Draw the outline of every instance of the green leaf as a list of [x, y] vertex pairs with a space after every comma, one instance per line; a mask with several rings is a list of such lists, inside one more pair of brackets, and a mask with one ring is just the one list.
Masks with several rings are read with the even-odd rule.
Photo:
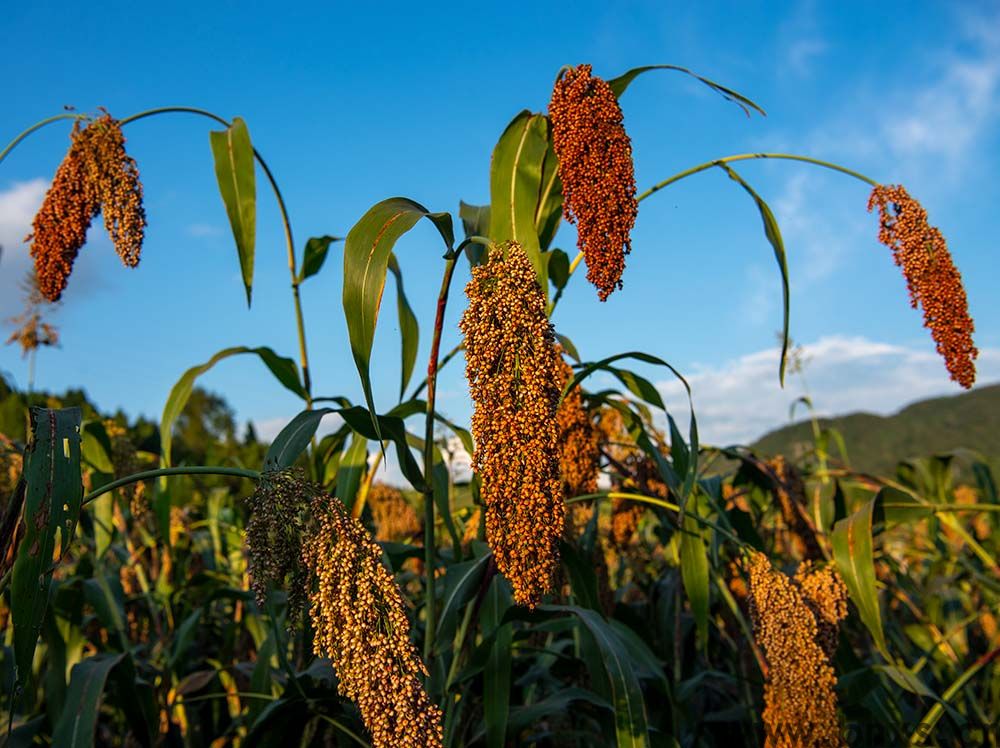
[[517, 734], [532, 727], [544, 718], [550, 715], [560, 715], [568, 713], [572, 704], [581, 702], [590, 704], [598, 708], [611, 711], [612, 707], [603, 699], [590, 691], [574, 687], [570, 687], [559, 691], [539, 701], [529, 705], [515, 707], [511, 710], [508, 727], [512, 734]]
[[221, 196], [224, 202], [237, 248], [248, 304], [250, 306], [254, 268], [256, 207], [254, 151], [246, 124], [237, 116], [225, 131], [210, 131], [210, 142], [215, 164], [215, 170]]
[[404, 423], [399, 417], [385, 415], [377, 417], [379, 433], [374, 429], [372, 416], [367, 409], [358, 406], [343, 408], [326, 408], [307, 410], [299, 413], [285, 426], [272, 443], [265, 456], [263, 471], [271, 471], [290, 466], [306, 448], [324, 416], [330, 414], [340, 415], [352, 430], [370, 440], [390, 439], [394, 444], [403, 474], [416, 490], [422, 490], [425, 484], [421, 470], [409, 447]]
[[547, 259], [548, 277], [557, 291], [565, 288], [570, 276], [569, 270], [570, 266], [570, 261], [568, 255], [562, 249], [554, 249], [546, 253]]
[[93, 420], [83, 423], [81, 437], [82, 435], [81, 452], [83, 460], [97, 471], [110, 475], [114, 475], [114, 467], [111, 460], [112, 448], [110, 439], [102, 422]]
[[[435, 226], [443, 239], [447, 252], [452, 249], [454, 242], [452, 219], [448, 213], [431, 213], [417, 202], [397, 196], [378, 203], [368, 210], [349, 232], [345, 242], [344, 258], [343, 305], [353, 354], [369, 410], [374, 418], [375, 410], [370, 377], [370, 361], [375, 332], [390, 256], [398, 239], [415, 225], [420, 218], [427, 217]], [[373, 421], [377, 433], [380, 427]]]
[[86, 659], [74, 666], [71, 672], [69, 688], [67, 694], [67, 705], [55, 726], [52, 739], [54, 745], [66, 748], [89, 748], [94, 745], [95, 729], [102, 699], [109, 678], [115, 681], [115, 692], [128, 719], [134, 736], [144, 745], [150, 745], [152, 741], [153, 720], [155, 716], [148, 687], [136, 682], [136, 674], [131, 656], [123, 653], [118, 654], [102, 653]]
[[782, 348], [779, 367], [779, 383], [784, 387], [784, 382], [789, 342], [790, 298], [790, 288], [786, 252], [779, 226], [771, 210], [767, 204], [751, 186], [730, 167], [726, 163], [719, 166], [752, 197], [756, 204], [760, 213], [766, 238], [771, 245], [780, 271], [782, 285], [783, 307]]
[[190, 396], [195, 380], [220, 361], [231, 356], [246, 354], [256, 354], [283, 386], [301, 398], [306, 399], [306, 393], [300, 379], [298, 368], [292, 359], [280, 356], [268, 347], [251, 348], [243, 346], [236, 346], [219, 351], [205, 363], [190, 368], [180, 377], [171, 390], [165, 404], [160, 423], [161, 457], [163, 466], [170, 466], [172, 446], [172, 426], [181, 413]]
[[627, 648], [617, 632], [595, 611], [573, 606], [554, 606], [537, 606], [543, 612], [569, 613], [574, 614], [591, 636], [596, 644], [609, 686], [609, 694], [615, 714], [616, 745], [620, 748], [644, 748], [649, 745], [647, 713], [641, 688]]
[[597, 578], [592, 557], [587, 559], [575, 544], [564, 542], [560, 542], [560, 558], [567, 573], [573, 595], [578, 603], [586, 608], [601, 612]]
[[873, 498], [862, 505], [855, 513], [835, 523], [831, 536], [834, 559], [863, 622], [873, 636], [876, 645], [883, 657], [891, 661], [883, 631], [878, 597], [876, 589], [872, 539], [873, 517], [877, 498]]
[[305, 247], [303, 261], [299, 277], [299, 282], [319, 273], [327, 257], [331, 244], [340, 241], [344, 241], [342, 237], [325, 235], [320, 237], [313, 237], [308, 240]]
[[402, 276], [395, 254], [390, 254], [388, 268], [395, 277], [397, 289], [397, 305], [402, 349], [401, 354], [401, 372], [400, 401], [403, 399], [415, 365], [418, 350], [419, 338], [419, 327], [417, 319], [405, 295]]
[[493, 152], [490, 179], [491, 197], [489, 238], [496, 243], [511, 240], [520, 243], [535, 268], [539, 284], [544, 293], [548, 294], [547, 267], [542, 255], [536, 219], [539, 214], [539, 201], [543, 191], [542, 182], [543, 164], [549, 144], [547, 117], [524, 110], [515, 117], [502, 134]]
[[680, 540], [681, 572], [684, 589], [690, 603], [696, 624], [698, 642], [703, 649], [707, 645], [709, 604], [709, 568], [708, 553], [699, 524], [694, 517], [686, 513], [683, 522], [683, 529]]
[[669, 70], [683, 73], [693, 77], [717, 92], [727, 100], [737, 104], [749, 117], [752, 109], [766, 116], [766, 112], [754, 102], [735, 91], [697, 74], [687, 68], [671, 65], [653, 65], [634, 68], [615, 78], [607, 81], [616, 97], [620, 98], [632, 81], [641, 74], [653, 70]]
[[546, 130], [547, 147], [543, 162], [540, 186], [540, 191], [535, 220], [535, 228], [539, 238], [540, 249], [544, 252], [549, 249], [557, 231], [562, 217], [563, 198], [558, 159], [551, 141], [551, 126], [546, 117], [547, 132]]
[[447, 568], [442, 583], [444, 597], [438, 624], [436, 650], [440, 651], [447, 648], [456, 631], [458, 619], [464, 608], [473, 598], [482, 583], [483, 577], [493, 557], [488, 554], [476, 559], [452, 564]]
[[367, 470], [367, 454], [368, 439], [356, 433], [354, 433], [350, 446], [344, 453], [339, 464], [336, 477], [336, 495], [349, 510], [353, 506], [362, 480]]
[[581, 361], [579, 354], [574, 344], [567, 336], [557, 333], [555, 335], [558, 342], [562, 347], [565, 353], [578, 363]]
[[[480, 236], [485, 237], [489, 235], [490, 212], [490, 206], [476, 206], [460, 201], [459, 208], [459, 216], [462, 222], [465, 237]], [[465, 252], [471, 266], [480, 264], [486, 249], [482, 244], [475, 243], [466, 247]]]
[[26, 487], [23, 515], [24, 536], [18, 547], [12, 571], [10, 604], [13, 629], [16, 695], [20, 692], [32, 670], [32, 661], [48, 603], [53, 558], [57, 536], [61, 537], [61, 553], [65, 553], [72, 539], [79, 515], [83, 492], [81, 476], [81, 443], [80, 428], [82, 417], [80, 408], [56, 410], [35, 407], [30, 410], [31, 439], [25, 454], [24, 472]]
[[487, 748], [503, 748], [506, 742], [510, 709], [513, 628], [511, 623], [503, 623], [504, 614], [511, 606], [511, 596], [508, 582], [498, 573], [493, 580], [483, 602], [481, 614], [483, 636], [493, 638], [484, 668], [484, 681], [483, 704]]

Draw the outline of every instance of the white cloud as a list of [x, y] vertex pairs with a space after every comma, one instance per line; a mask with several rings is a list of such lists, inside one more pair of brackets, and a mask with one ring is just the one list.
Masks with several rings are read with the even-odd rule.
[[3, 248], [3, 253], [0, 257], [0, 317], [5, 318], [20, 310], [21, 300], [18, 284], [30, 266], [28, 247], [24, 242], [25, 237], [31, 230], [31, 223], [44, 197], [49, 184], [46, 180], [39, 178], [23, 182], [16, 182], [6, 189], [0, 191], [0, 244]]
[[[943, 363], [932, 349], [914, 348], [875, 341], [866, 338], [834, 335], [821, 338], [813, 344], [804, 345], [806, 391], [802, 376], [788, 375], [785, 390], [779, 387], [777, 377], [779, 350], [771, 349], [748, 354], [714, 367], [699, 367], [687, 378], [692, 388], [700, 435], [705, 443], [720, 444], [749, 443], [770, 430], [789, 423], [789, 409], [796, 399], [808, 393], [819, 415], [837, 415], [858, 411], [890, 414], [911, 402], [929, 397], [960, 393], [960, 388], [949, 380]], [[657, 384], [678, 423], [686, 422], [687, 402], [679, 382], [665, 381]], [[981, 350], [977, 364], [980, 383], [1000, 380], [1000, 350]]]

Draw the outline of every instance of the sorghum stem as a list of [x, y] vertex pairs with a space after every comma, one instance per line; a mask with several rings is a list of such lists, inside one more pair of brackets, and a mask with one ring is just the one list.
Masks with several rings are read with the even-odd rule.
[[[299, 290], [300, 280], [298, 276], [296, 258], [291, 224], [280, 188], [266, 162], [255, 147], [254, 156], [266, 176], [275, 196], [282, 222], [285, 236], [298, 335], [303, 382], [306, 398], [307, 410], [312, 408], [311, 379], [305, 333], [305, 328]], [[225, 119], [209, 111], [192, 107], [175, 106], [158, 108], [144, 111], [120, 120], [122, 126], [146, 117], [168, 113], [190, 113], [210, 118], [228, 128], [232, 124]]]
[[738, 154], [709, 161], [678, 173], [646, 190], [637, 197], [637, 201], [641, 201], [663, 188], [682, 179], [705, 170], [733, 162], [758, 159], [777, 159], [798, 161], [812, 164], [842, 173], [874, 186], [878, 186], [877, 182], [860, 173], [835, 164], [810, 157], [793, 154], [761, 152], [757, 153]]
[[85, 115], [74, 113], [63, 113], [40, 121], [28, 128], [13, 139], [0, 153], [0, 162], [22, 141], [34, 132], [49, 124], [66, 119], [83, 119]]
[[81, 507], [105, 494], [122, 487], [138, 482], [156, 478], [179, 475], [208, 475], [241, 477], [256, 481], [260, 479], [260, 474], [256, 471], [246, 469], [208, 466], [182, 466], [156, 469], [136, 473], [113, 481], [83, 496]]
[[456, 254], [450, 251], [445, 259], [446, 264], [437, 303], [426, 381], [427, 398], [424, 451], [424, 472], [425, 484], [424, 495], [425, 523], [424, 532], [426, 588], [426, 624], [424, 646], [424, 659], [427, 664], [433, 653], [433, 647], [436, 631], [435, 589], [436, 550], [433, 485], [434, 444], [434, 420], [439, 350], [448, 295], [456, 261]]

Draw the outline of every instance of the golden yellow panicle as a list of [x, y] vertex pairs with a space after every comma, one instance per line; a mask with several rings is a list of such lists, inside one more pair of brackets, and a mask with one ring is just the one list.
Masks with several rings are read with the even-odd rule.
[[795, 580], [807, 604], [814, 615], [818, 628], [817, 640], [830, 662], [835, 654], [839, 637], [839, 625], [847, 617], [847, 588], [840, 576], [832, 567], [817, 567], [812, 561], [806, 561], [800, 565], [796, 572]]
[[[563, 399], [558, 409], [557, 415], [560, 452], [559, 462], [565, 499], [596, 492], [600, 453], [598, 443], [599, 436], [584, 405], [581, 389], [575, 386]], [[559, 354], [557, 361], [560, 392], [574, 376], [572, 369]]]
[[134, 267], [139, 261], [146, 223], [142, 199], [142, 187], [135, 161], [124, 150], [125, 139], [118, 122], [105, 114], [82, 129], [77, 121], [72, 132], [70, 148], [57, 170], [52, 184], [33, 222], [33, 231], [29, 238], [41, 293], [50, 301], [57, 301], [65, 288], [77, 254], [85, 242], [87, 232], [94, 217], [103, 211], [105, 226], [119, 256], [127, 266]]
[[972, 340], [974, 325], [969, 313], [967, 297], [959, 271], [954, 264], [945, 239], [940, 230], [929, 225], [926, 209], [900, 185], [878, 185], [872, 191], [868, 204], [869, 212], [877, 206], [880, 220], [879, 241], [892, 250], [895, 263], [900, 266], [906, 281], [912, 307], [920, 305], [923, 310], [925, 327], [929, 328], [939, 354], [943, 357], [951, 378], [968, 390], [976, 378], [975, 360], [979, 354]]
[[374, 483], [369, 490], [367, 501], [371, 509], [376, 531], [376, 540], [402, 542], [421, 532], [421, 525], [413, 506], [408, 502], [400, 489], [381, 483]]
[[337, 674], [340, 693], [355, 702], [376, 748], [440, 748], [442, 741], [441, 711], [430, 700], [420, 681], [428, 673], [409, 637], [409, 623], [400, 591], [388, 570], [381, 564], [382, 550], [336, 498], [317, 494], [311, 503], [316, 529], [303, 544], [303, 561], [317, 579], [317, 587], [310, 595], [310, 616], [315, 631], [314, 653], [330, 659]]
[[567, 220], [577, 224], [579, 249], [584, 253], [587, 266], [587, 279], [596, 286], [602, 301], [622, 285], [621, 278], [631, 245], [630, 234], [638, 212], [631, 144], [623, 125], [623, 116], [616, 97], [607, 82], [591, 74], [591, 65], [584, 64], [563, 73], [554, 85], [549, 107], [553, 146], [559, 160], [559, 175], [562, 183], [564, 213]]
[[473, 268], [473, 277], [465, 289], [470, 302], [459, 324], [465, 339], [466, 372], [474, 408], [472, 430], [476, 445], [473, 467], [481, 479], [486, 513], [487, 539], [493, 551], [498, 568], [512, 584], [516, 603], [533, 606], [552, 588], [565, 512], [559, 469], [557, 409], [560, 394], [558, 364], [552, 328], [546, 316], [546, 301], [529, 260], [520, 244], [511, 242], [491, 247], [486, 263]]
[[822, 638], [815, 613], [809, 603], [815, 596], [817, 608], [825, 615], [831, 612], [839, 622], [840, 607], [832, 577], [807, 569], [803, 575], [806, 585], [805, 591], [782, 573], [773, 569], [766, 555], [755, 552], [747, 563], [750, 581], [750, 612], [756, 641], [763, 651], [768, 665], [768, 675], [764, 689], [765, 708], [763, 715], [766, 748], [839, 748], [846, 745], [841, 731], [835, 692], [836, 676], [824, 647], [828, 642]]

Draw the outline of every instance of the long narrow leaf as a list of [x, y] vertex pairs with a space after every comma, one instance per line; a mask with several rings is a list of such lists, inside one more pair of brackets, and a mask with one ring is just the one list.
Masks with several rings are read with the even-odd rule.
[[210, 131], [210, 142], [220, 194], [224, 202], [237, 248], [243, 281], [249, 306], [251, 301], [254, 267], [256, 212], [255, 168], [254, 153], [247, 127], [242, 118], [236, 117], [225, 131]]
[[[381, 201], [368, 210], [349, 232], [345, 242], [344, 257], [343, 304], [353, 356], [358, 370], [368, 409], [374, 415], [375, 411], [370, 374], [371, 353], [390, 257], [396, 242], [422, 218], [426, 217], [434, 224], [443, 239], [447, 251], [455, 244], [451, 215], [446, 213], [432, 213], [419, 204], [406, 198], [397, 197]], [[379, 432], [379, 425], [373, 420], [374, 429]]]
[[683, 73], [695, 78], [741, 108], [748, 117], [753, 109], [766, 117], [766, 112], [758, 105], [748, 98], [729, 88], [721, 85], [686, 68], [674, 65], [663, 64], [634, 68], [615, 78], [607, 81], [616, 97], [620, 98], [632, 81], [641, 74], [654, 70], [669, 70]]

